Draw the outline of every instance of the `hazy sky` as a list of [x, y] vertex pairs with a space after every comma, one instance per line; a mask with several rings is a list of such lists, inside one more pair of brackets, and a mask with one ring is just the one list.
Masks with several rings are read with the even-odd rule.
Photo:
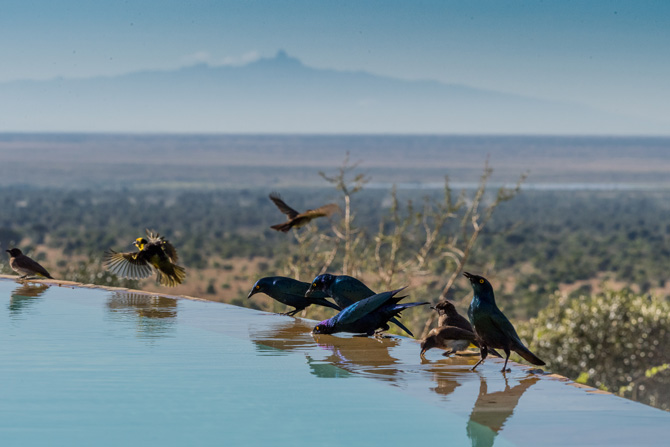
[[432, 79], [536, 97], [577, 102], [604, 110], [666, 121], [670, 115], [670, 1], [504, 1], [500, 0], [418, 1], [316, 1], [134, 0], [120, 1], [98, 0], [0, 0], [0, 81], [109, 75], [147, 69], [174, 68], [199, 62], [214, 64], [240, 64], [259, 57], [268, 57], [283, 49], [312, 67], [357, 70], [407, 79]]

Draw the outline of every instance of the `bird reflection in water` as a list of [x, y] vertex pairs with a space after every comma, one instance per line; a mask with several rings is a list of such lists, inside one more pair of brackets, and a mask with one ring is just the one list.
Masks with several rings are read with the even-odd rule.
[[158, 338], [167, 336], [174, 331], [176, 327], [177, 305], [177, 299], [173, 298], [129, 292], [115, 292], [107, 301], [106, 306], [111, 316], [118, 317], [125, 320], [130, 319], [135, 320], [138, 334], [142, 337], [151, 338]]
[[12, 291], [10, 301], [8, 307], [11, 316], [16, 317], [20, 315], [32, 306], [45, 292], [50, 286], [43, 284], [38, 284], [24, 283]]
[[[256, 325], [250, 327], [250, 338], [254, 343], [259, 354], [273, 356], [286, 355], [290, 352], [304, 352], [312, 374], [322, 378], [348, 377], [354, 374], [363, 374], [378, 379], [389, 381], [396, 381], [398, 360], [390, 355], [389, 348], [399, 345], [398, 339], [392, 338], [377, 339], [364, 337], [351, 337], [311, 334], [314, 324], [297, 318], [290, 321], [274, 324], [261, 328]], [[325, 358], [320, 354], [325, 351]]]
[[389, 338], [377, 339], [365, 337], [344, 337], [329, 335], [320, 335], [314, 334], [314, 340], [320, 348], [330, 350], [332, 353], [324, 361], [351, 372], [368, 376], [376, 379], [395, 382], [399, 377], [398, 372], [399, 360], [390, 355], [389, 349], [398, 345], [399, 340], [395, 338]]
[[293, 351], [298, 351], [302, 348], [308, 347], [313, 348], [314, 342], [310, 334], [312, 326], [304, 322], [300, 319], [291, 319], [289, 322], [283, 321], [278, 324], [273, 324], [260, 328], [254, 326], [250, 326], [250, 338], [254, 343], [259, 354], [264, 355], [285, 355]]
[[536, 376], [529, 375], [514, 386], [510, 388], [508, 378], [504, 376], [505, 386], [504, 391], [489, 392], [486, 380], [481, 375], [479, 394], [472, 411], [467, 426], [467, 433], [474, 447], [488, 447], [493, 445], [495, 438], [517, 406], [522, 395], [534, 384], [540, 379]]

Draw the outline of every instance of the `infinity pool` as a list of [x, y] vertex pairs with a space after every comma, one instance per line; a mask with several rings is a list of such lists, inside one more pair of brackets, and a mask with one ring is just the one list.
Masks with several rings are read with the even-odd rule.
[[310, 334], [313, 322], [216, 303], [97, 289], [24, 284], [0, 279], [0, 446], [146, 445], [157, 446], [259, 445], [268, 446], [415, 445], [486, 446], [645, 445], [670, 439], [670, 413], [609, 395], [595, 393], [550, 376], [532, 373], [529, 368], [512, 364], [512, 372], [503, 376], [499, 360], [488, 360], [475, 373], [468, 370], [477, 357], [444, 359], [436, 350], [428, 352], [429, 361], [420, 361], [417, 342], [401, 337], [381, 340]]

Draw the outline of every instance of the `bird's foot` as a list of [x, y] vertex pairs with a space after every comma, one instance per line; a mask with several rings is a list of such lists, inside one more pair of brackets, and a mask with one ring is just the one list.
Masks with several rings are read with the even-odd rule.
[[442, 355], [442, 356], [446, 357], [450, 357], [449, 356], [455, 353], [455, 351], [453, 350], [448, 350], [450, 351], [445, 351]]
[[507, 369], [504, 368], [500, 371], [503, 373], [511, 372], [511, 368], [507, 368]]

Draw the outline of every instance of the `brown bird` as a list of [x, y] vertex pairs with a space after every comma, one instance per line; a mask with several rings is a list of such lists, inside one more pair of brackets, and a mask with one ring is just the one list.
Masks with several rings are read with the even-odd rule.
[[433, 348], [438, 348], [448, 350], [442, 355], [447, 356], [455, 352], [461, 351], [467, 348], [470, 343], [476, 343], [476, 338], [474, 332], [453, 326], [441, 326], [430, 331], [425, 339], [421, 343], [421, 349], [420, 356], [423, 358], [426, 351]]
[[106, 252], [103, 260], [106, 268], [116, 275], [127, 278], [134, 279], [147, 278], [155, 268], [157, 275], [156, 281], [163, 285], [172, 287], [182, 283], [186, 275], [185, 268], [176, 265], [178, 258], [176, 250], [171, 243], [158, 234], [146, 229], [148, 240], [144, 238], [138, 238], [132, 243], [140, 250], [136, 252], [120, 253], [113, 250]]
[[[438, 328], [431, 330], [422, 344], [426, 343], [426, 349], [422, 349], [422, 358], [424, 352], [434, 347], [447, 350], [443, 355], [447, 356], [467, 349], [470, 344], [479, 347], [479, 343], [476, 339], [472, 326], [466, 318], [459, 314], [452, 302], [445, 300], [439, 302], [430, 308], [437, 312], [439, 316], [438, 323]], [[493, 348], [488, 351], [492, 356], [501, 357]], [[454, 338], [459, 336], [463, 336], [463, 338]]]
[[445, 326], [454, 326], [474, 333], [474, 331], [469, 321], [464, 317], [458, 313], [453, 303], [447, 300], [439, 302], [430, 308], [437, 312], [439, 316], [438, 323], [438, 327]]
[[283, 223], [271, 226], [271, 228], [278, 231], [287, 232], [294, 227], [299, 228], [305, 225], [315, 218], [329, 216], [340, 209], [338, 205], [334, 203], [328, 204], [313, 210], [308, 210], [302, 213], [300, 213], [290, 207], [283, 201], [278, 193], [271, 193], [269, 197], [279, 209], [280, 211], [288, 216], [288, 221]]
[[9, 253], [10, 258], [9, 262], [11, 269], [23, 276], [20, 278], [25, 278], [29, 276], [41, 276], [46, 278], [53, 279], [47, 270], [34, 260], [23, 254], [21, 250], [17, 248], [13, 248], [5, 251]]

